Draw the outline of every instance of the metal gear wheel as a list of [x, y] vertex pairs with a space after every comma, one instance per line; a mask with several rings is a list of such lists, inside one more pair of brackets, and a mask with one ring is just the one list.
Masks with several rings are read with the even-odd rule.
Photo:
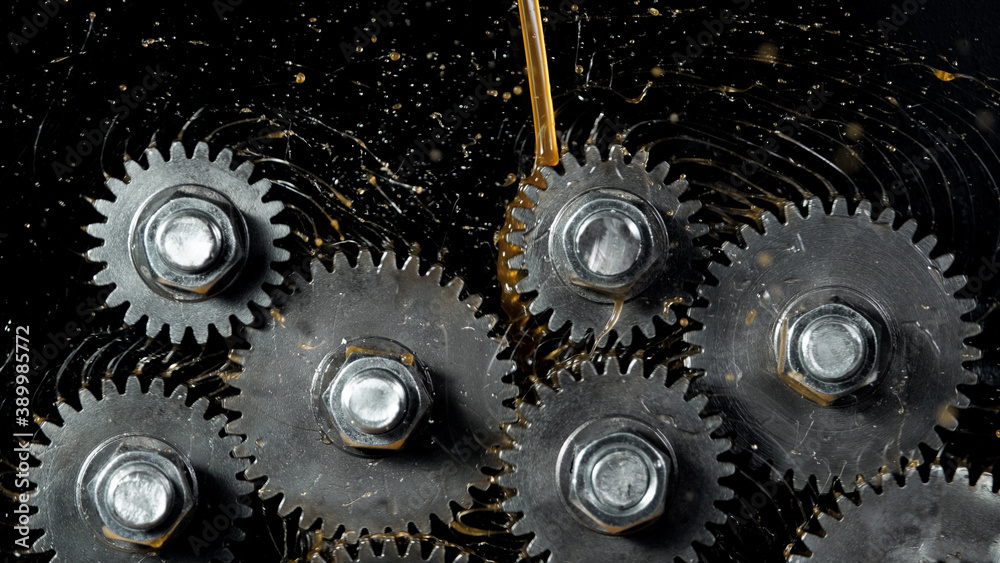
[[309, 284], [293, 276], [297, 290], [282, 308], [277, 327], [267, 332], [248, 330], [251, 349], [241, 361], [245, 369], [237, 380], [241, 393], [224, 401], [228, 408], [240, 410], [242, 417], [230, 423], [227, 431], [249, 437], [235, 452], [236, 457], [256, 459], [247, 472], [247, 478], [268, 477], [259, 494], [265, 498], [283, 495], [278, 512], [285, 516], [299, 506], [304, 527], [322, 518], [322, 534], [328, 538], [343, 524], [349, 541], [360, 532], [406, 531], [410, 522], [429, 532], [432, 514], [450, 522], [452, 503], [471, 506], [470, 484], [482, 480], [481, 468], [490, 461], [487, 451], [502, 439], [501, 423], [511, 420], [515, 414], [501, 402], [514, 397], [515, 386], [501, 381], [515, 364], [495, 357], [505, 345], [489, 335], [496, 319], [491, 315], [477, 316], [480, 297], [459, 298], [464, 282], [456, 278], [441, 287], [442, 268], [435, 265], [421, 276], [417, 257], [409, 256], [402, 268], [397, 268], [395, 253], [386, 252], [375, 265], [374, 256], [363, 250], [353, 268], [343, 254], [334, 255], [332, 273], [314, 261]]
[[147, 169], [134, 160], [125, 161], [128, 183], [110, 177], [105, 185], [115, 194], [115, 201], [94, 200], [94, 206], [108, 220], [87, 226], [88, 233], [104, 242], [87, 253], [90, 260], [107, 264], [94, 278], [96, 285], [116, 285], [106, 301], [110, 308], [126, 302], [125, 323], [134, 324], [147, 317], [147, 335], [154, 337], [168, 324], [171, 341], [180, 342], [189, 327], [198, 342], [206, 342], [211, 325], [225, 337], [231, 336], [230, 316], [245, 324], [252, 321], [251, 301], [267, 308], [272, 302], [262, 284], [280, 285], [283, 278], [270, 264], [288, 260], [288, 251], [274, 246], [275, 241], [291, 232], [287, 226], [270, 222], [283, 208], [281, 201], [262, 202], [272, 183], [265, 178], [249, 184], [253, 164], [247, 161], [232, 169], [232, 151], [223, 148], [212, 161], [207, 143], [198, 142], [190, 159], [180, 141], [172, 143], [167, 161], [154, 146], [146, 149]]
[[[187, 388], [182, 385], [165, 398], [162, 379], [154, 379], [148, 392], [143, 393], [137, 378], [128, 379], [124, 394], [120, 394], [110, 380], [105, 380], [100, 401], [85, 388], [80, 394], [81, 411], [77, 411], [64, 402], [57, 404], [64, 425], [43, 422], [41, 426], [51, 445], [31, 444], [31, 451], [42, 463], [30, 476], [38, 486], [30, 501], [39, 510], [30, 523], [45, 530], [32, 548], [33, 552], [55, 551], [54, 561], [101, 561], [105, 563], [143, 561], [197, 562], [233, 559], [226, 543], [241, 541], [244, 535], [234, 520], [251, 516], [251, 508], [241, 502], [253, 489], [252, 484], [235, 477], [248, 463], [228, 455], [240, 438], [234, 436], [218, 437], [225, 422], [224, 414], [208, 420], [203, 417], [210, 403], [202, 397], [187, 407]], [[182, 487], [159, 487], [175, 473], [181, 477]], [[102, 501], [96, 500], [103, 474], [110, 483]], [[117, 526], [125, 520], [133, 527], [119, 533]], [[151, 465], [166, 469], [134, 473], [135, 467], [148, 470]], [[190, 481], [185, 486], [184, 467], [190, 471]], [[142, 492], [140, 502], [128, 494]], [[147, 536], [124, 538], [132, 532]], [[165, 520], [149, 519], [154, 514]], [[137, 487], [122, 486], [131, 481]], [[114, 515], [111, 521], [101, 513]], [[192, 502], [180, 507], [181, 500]]]
[[549, 551], [548, 562], [609, 561], [672, 561], [675, 557], [690, 561], [697, 559], [693, 544], [713, 545], [714, 537], [705, 524], [724, 522], [726, 517], [714, 504], [732, 497], [732, 491], [719, 483], [720, 478], [733, 474], [733, 464], [718, 461], [717, 457], [729, 448], [729, 441], [709, 436], [720, 423], [719, 417], [700, 417], [706, 401], [702, 395], [685, 401], [689, 381], [683, 378], [667, 387], [665, 366], [658, 366], [648, 379], [642, 375], [642, 363], [636, 359], [623, 374], [616, 359], [609, 359], [603, 375], [589, 362], [582, 364], [579, 381], [563, 370], [556, 376], [559, 390], [537, 383], [538, 405], [527, 402], [520, 404], [521, 422], [506, 429], [513, 445], [499, 452], [506, 466], [497, 483], [515, 492], [501, 504], [504, 511], [522, 516], [511, 526], [514, 535], [535, 534], [523, 550], [528, 558]]
[[368, 539], [361, 540], [356, 556], [352, 556], [345, 546], [338, 546], [334, 551], [333, 563], [364, 563], [373, 562], [396, 563], [468, 563], [469, 559], [467, 555], [462, 553], [450, 558], [447, 556], [445, 548], [441, 545], [435, 545], [425, 559], [421, 552], [421, 541], [415, 538], [410, 538], [403, 553], [397, 549], [395, 537], [389, 539], [381, 546], [381, 554], [377, 554], [372, 542]]
[[670, 325], [677, 321], [673, 306], [691, 304], [691, 295], [684, 285], [703, 281], [691, 262], [703, 253], [692, 240], [708, 232], [708, 226], [689, 222], [689, 216], [702, 206], [697, 200], [682, 202], [678, 199], [689, 186], [684, 178], [664, 186], [669, 165], [664, 161], [647, 173], [648, 152], [641, 150], [625, 165], [625, 149], [620, 145], [610, 146], [610, 158], [604, 162], [596, 146], [587, 145], [583, 164], [567, 153], [562, 156], [564, 175], [549, 167], [540, 168], [548, 188], [542, 190], [527, 184], [521, 188], [534, 204], [534, 208], [515, 207], [511, 216], [526, 226], [509, 234], [508, 241], [524, 250], [508, 261], [509, 268], [527, 272], [515, 288], [519, 294], [538, 292], [528, 307], [534, 316], [552, 310], [548, 325], [553, 331], [571, 323], [570, 339], [578, 342], [592, 332], [603, 344], [609, 338], [608, 321], [614, 316], [615, 298], [625, 300], [614, 324], [619, 341], [626, 345], [632, 341], [632, 327], [638, 327], [648, 338], [654, 335], [653, 319], [658, 316]]
[[989, 473], [983, 473], [975, 483], [971, 485], [967, 469], [959, 467], [952, 481], [948, 482], [941, 467], [933, 465], [928, 483], [923, 483], [915, 469], [911, 468], [906, 472], [905, 485], [900, 487], [893, 478], [883, 479], [884, 489], [879, 495], [868, 486], [859, 487], [861, 506], [843, 498], [838, 499], [838, 508], [842, 516], [841, 520], [822, 512], [817, 519], [825, 533], [823, 537], [807, 533], [801, 536], [813, 556], [794, 555], [789, 560], [798, 563], [816, 563], [826, 561], [879, 561], [889, 563], [955, 561], [978, 562], [1000, 562], [1000, 535], [995, 524], [1000, 520], [1000, 495], [993, 492], [993, 476]]
[[763, 215], [764, 235], [747, 226], [740, 230], [747, 248], [728, 243], [722, 246], [732, 265], [710, 264], [718, 285], [703, 285], [700, 292], [709, 305], [688, 311], [705, 328], [685, 334], [685, 340], [702, 350], [686, 359], [686, 366], [706, 372], [693, 386], [711, 397], [710, 409], [725, 414], [723, 429], [734, 438], [735, 447], [754, 452], [752, 464], [768, 463], [778, 479], [791, 469], [796, 487], [803, 487], [812, 474], [823, 491], [839, 476], [848, 492], [856, 486], [856, 475], [871, 479], [884, 467], [899, 474], [901, 455], [915, 460], [922, 442], [936, 449], [942, 444], [934, 425], [953, 430], [958, 423], [949, 409], [969, 404], [956, 386], [977, 381], [962, 363], [978, 358], [978, 351], [964, 344], [964, 339], [979, 332], [978, 325], [961, 320], [974, 303], [954, 296], [965, 283], [964, 276], [943, 277], [954, 258], [949, 254], [930, 258], [936, 240], [933, 234], [913, 243], [917, 223], [911, 219], [894, 229], [895, 212], [887, 209], [873, 220], [869, 202], [861, 201], [852, 215], [844, 198], [836, 198], [828, 215], [817, 197], [808, 201], [806, 218], [791, 203], [784, 207], [785, 224], [766, 211]]

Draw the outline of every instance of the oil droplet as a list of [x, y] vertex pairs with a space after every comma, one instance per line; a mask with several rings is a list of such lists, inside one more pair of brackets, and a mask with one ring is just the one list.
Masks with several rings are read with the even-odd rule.
[[933, 69], [934, 76], [940, 80], [945, 82], [953, 80], [957, 78], [962, 75], [948, 72], [937, 69]]
[[776, 45], [770, 42], [765, 42], [758, 47], [754, 59], [760, 62], [768, 64], [773, 64], [777, 62], [778, 53], [778, 49]]
[[752, 309], [747, 315], [745, 319], [745, 323], [747, 326], [751, 325], [754, 321], [757, 313], [756, 309]]
[[502, 97], [502, 99], [506, 101], [507, 100], [511, 99], [511, 93], [509, 92], [503, 92]]
[[676, 113], [671, 113], [669, 117], [670, 122], [673, 123], [677, 123], [679, 120], [679, 115]]
[[579, 10], [579, 6], [576, 4], [572, 4], [570, 8], [570, 10], [574, 12], [578, 12]]
[[520, 86], [514, 86], [512, 89], [512, 93], [515, 95], [521, 95], [523, 91], [522, 87]]
[[302, 83], [304, 82], [306, 78], [305, 74], [300, 72], [295, 77], [296, 83]]
[[763, 252], [758, 255], [757, 260], [758, 264], [762, 267], [767, 267], [771, 265], [773, 261], [773, 258], [771, 254], [766, 252]]
[[393, 111], [394, 110], [398, 110], [401, 109], [402, 105], [401, 103], [397, 103], [392, 106]]
[[89, 14], [89, 18], [92, 22], [93, 21], [96, 19], [96, 13], [94, 12], [90, 12]]
[[390, 60], [395, 61], [396, 61], [400, 60], [401, 56], [401, 54], [395, 51], [391, 51], [389, 55]]
[[125, 91], [127, 90], [127, 86], [125, 84], [121, 84], [120, 83], [119, 88], [121, 91]]
[[513, 173], [509, 173], [506, 177], [501, 187], [505, 187], [511, 185], [517, 180], [517, 176]]
[[431, 150], [428, 156], [432, 162], [439, 162], [443, 158], [443, 154], [440, 150], [435, 148]]
[[658, 66], [654, 67], [650, 70], [650, 71], [653, 77], [658, 77], [662, 76], [664, 72], [662, 68]]
[[863, 128], [861, 124], [854, 122], [846, 124], [845, 128], [844, 133], [847, 138], [852, 141], [857, 141], [862, 137], [863, 133]]
[[582, 74], [584, 71], [584, 67], [581, 65], [576, 65], [574, 69], [577, 74]]
[[653, 16], [657, 16], [661, 14], [660, 13], [658, 9], [651, 7], [648, 10], [649, 14]]

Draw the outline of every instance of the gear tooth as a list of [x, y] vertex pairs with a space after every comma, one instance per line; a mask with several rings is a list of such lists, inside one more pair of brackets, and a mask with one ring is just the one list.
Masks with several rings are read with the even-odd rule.
[[685, 227], [691, 238], [694, 239], [704, 236], [710, 233], [711, 229], [708, 225], [701, 223], [690, 223]]
[[174, 141], [170, 147], [170, 160], [174, 162], [181, 160], [186, 160], [188, 157], [185, 149], [183, 145], [180, 141]]
[[225, 168], [227, 170], [231, 170], [232, 161], [233, 155], [232, 151], [228, 148], [223, 148], [217, 155], [213, 163], [217, 166], [221, 168]]
[[129, 177], [133, 179], [146, 170], [135, 160], [129, 159], [124, 162], [124, 166]]
[[198, 159], [208, 161], [210, 160], [209, 155], [209, 148], [208, 144], [202, 141], [203, 142], [198, 142], [195, 146], [193, 154], [193, 159]]
[[[86, 409], [92, 407], [97, 404], [98, 400], [91, 389], [84, 387], [79, 391], [78, 395], [82, 409]], [[99, 384], [101, 387], [101, 393], [105, 398], [119, 395], [118, 391], [113, 382], [109, 379], [102, 379]]]
[[[358, 551], [358, 561], [373, 561], [382, 559], [375, 554], [374, 549], [370, 541], [362, 541]], [[389, 548], [388, 544], [385, 548]], [[395, 546], [393, 543], [393, 549]]]
[[515, 255], [508, 259], [507, 264], [509, 269], [514, 270], [523, 270], [524, 266], [524, 254], [520, 253]]
[[[560, 177], [556, 170], [547, 166], [542, 166], [539, 171], [545, 183], [546, 188], [551, 185], [558, 182]], [[538, 202], [539, 191], [537, 187], [530, 184], [523, 184], [520, 189], [532, 201], [537, 204]], [[570, 156], [573, 166], [578, 167], [576, 161]], [[568, 161], [564, 161], [564, 168], [569, 169]], [[530, 187], [535, 189], [530, 191], [526, 188]]]
[[641, 147], [633, 157], [631, 163], [644, 169], [645, 169], [648, 163], [649, 154], [647, 150]]
[[[705, 427], [706, 432], [710, 433], [721, 427], [724, 421], [722, 417], [718, 415], [713, 415], [703, 419]], [[731, 445], [727, 444], [725, 449], [727, 450], [730, 449]]]
[[855, 212], [855, 216], [865, 216], [870, 218], [872, 214], [872, 203], [868, 200], [861, 200], [858, 205]]
[[[570, 332], [569, 339], [573, 342], [580, 342], [591, 332], [587, 327], [580, 323], [573, 323], [563, 316], [559, 314], [558, 319], [563, 321], [560, 327], [566, 323], [570, 323]], [[604, 333], [597, 345], [602, 346], [608, 342], [609, 333]], [[553, 327], [552, 323], [557, 319], [557, 315], [558, 309], [554, 309], [550, 321], [550, 327]], [[553, 330], [557, 330], [555, 327]]]
[[144, 152], [150, 167], [151, 168], [155, 166], [162, 166], [165, 162], [162, 155], [159, 150], [154, 147], [148, 147]]
[[535, 219], [534, 213], [529, 209], [525, 207], [513, 207], [511, 210], [511, 217], [524, 224], [525, 226], [525, 230], [529, 230], [534, 225]]
[[635, 359], [631, 363], [623, 373], [619, 360], [616, 356], [612, 356], [605, 362], [604, 375], [611, 377], [618, 377], [626, 375], [632, 375], [633, 371], [636, 367], [636, 362], [639, 362], [638, 367], [639, 372], [641, 375], [642, 365], [641, 360]]
[[111, 177], [106, 179], [105, 184], [112, 192], [116, 197], [120, 197], [127, 189], [127, 184], [118, 178]]
[[[193, 335], [197, 343], [205, 343], [208, 338], [209, 329], [208, 325], [200, 324], [191, 327]], [[183, 331], [181, 337], [183, 339]], [[243, 310], [249, 310], [244, 308]]]
[[[111, 201], [103, 199], [95, 199], [92, 204], [95, 209], [105, 217], [110, 217], [114, 209], [114, 203]], [[88, 232], [92, 234], [91, 226], [88, 226]], [[100, 225], [105, 223], [96, 223]]]
[[[67, 420], [78, 412], [74, 408], [64, 401], [62, 401], [57, 404], [57, 409], [61, 418], [65, 421]], [[89, 404], [93, 405], [95, 401], [89, 390], [83, 390], [87, 393], [82, 392], [80, 393], [81, 401], [82, 403], [83, 397], [88, 396], [93, 401]]]
[[[943, 285], [945, 290], [950, 294], [954, 295], [967, 285], [967, 277], [963, 275], [957, 275], [943, 279]], [[970, 302], [974, 309], [974, 304], [973, 300], [965, 300]], [[962, 312], [968, 312], [967, 310]]]
[[954, 262], [955, 256], [951, 253], [946, 253], [932, 260], [935, 265], [942, 273], [948, 270]]
[[[670, 170], [670, 164], [666, 161], [662, 161], [655, 166], [648, 174], [655, 182], [660, 183], [664, 182]], [[680, 191], [674, 192], [678, 195], [684, 192], [688, 189], [688, 184], [686, 180], [678, 180], [669, 185]]]
[[[702, 203], [698, 200], [690, 200], [683, 202], [678, 206], [677, 211], [674, 216], [675, 220], [680, 219], [686, 219], [696, 212], [702, 207]], [[691, 224], [686, 227], [690, 230]]]
[[[401, 269], [402, 272], [408, 273], [414, 276], [419, 276], [419, 268], [420, 262], [418, 257], [411, 254], [407, 256]], [[394, 261], [389, 263], [394, 265]]]
[[877, 217], [875, 221], [876, 223], [881, 224], [891, 225], [895, 222], [896, 216], [896, 211], [890, 208], [885, 208]]
[[832, 210], [831, 215], [836, 216], [849, 217], [850, 215], [846, 198], [842, 196], [837, 196], [833, 201]]
[[905, 237], [912, 240], [917, 231], [917, 219], [907, 219], [899, 228], [899, 233], [907, 236]]
[[[102, 286], [106, 286], [116, 283], [108, 268], [106, 267], [96, 273], [93, 279], [95, 285]], [[124, 302], [124, 293], [116, 289], [105, 299], [109, 307], [113, 307]], [[98, 249], [92, 249], [91, 253], [88, 253], [88, 259], [96, 263], [107, 263], [107, 259], [103, 258], [102, 253], [93, 252]], [[114, 305], [111, 304], [112, 300], [113, 295], [117, 301]]]
[[613, 161], [624, 166], [624, 162], [625, 150], [622, 145], [615, 144], [611, 146], [609, 152], [609, 161]]
[[[807, 212], [807, 216], [811, 217], [815, 214], [820, 213], [825, 214], [825, 208], [824, 210], [822, 199], [817, 196], [812, 196], [805, 201], [805, 205]], [[788, 205], [786, 204], [786, 210]]]
[[924, 254], [929, 256], [933, 250], [937, 243], [937, 238], [934, 234], [929, 234], [916, 243], [916, 245]]
[[[169, 330], [170, 338], [173, 343], [180, 343], [183, 339], [186, 327], [182, 326], [178, 324], [169, 325]], [[151, 321], [147, 326], [147, 334], [155, 338], [156, 334], [149, 334], [151, 327], [152, 329], [153, 324]]]
[[781, 222], [774, 215], [766, 211], [761, 214], [760, 219], [764, 227], [765, 236], [776, 230], [781, 226]]
[[254, 167], [253, 163], [249, 161], [244, 161], [232, 172], [237, 176], [241, 178], [245, 181], [249, 179], [253, 171]]
[[[140, 381], [137, 376], [130, 376], [127, 380], [124, 395], [130, 397], [134, 397], [143, 394]], [[103, 393], [106, 399], [110, 392], [117, 394], [117, 390], [111, 380], [105, 379]], [[160, 398], [164, 395], [161, 383], [161, 387], [159, 391]], [[152, 387], [150, 389], [152, 392]]]
[[597, 146], [592, 144], [585, 145], [584, 155], [585, 159], [585, 165], [590, 166], [594, 166], [602, 161], [601, 154]]
[[465, 303], [471, 308], [477, 311], [481, 310], [481, 306], [483, 301], [483, 297], [477, 294], [473, 294], [466, 298]]
[[358, 258], [358, 268], [375, 269], [380, 272], [388, 268], [396, 269], [396, 254], [395, 250], [391, 248], [382, 253], [376, 269], [374, 261], [376, 255], [375, 251], [368, 255], [365, 250], [362, 250]]

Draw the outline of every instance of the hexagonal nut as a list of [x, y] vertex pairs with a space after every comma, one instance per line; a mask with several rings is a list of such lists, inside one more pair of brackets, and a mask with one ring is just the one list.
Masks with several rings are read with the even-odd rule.
[[[322, 394], [323, 404], [339, 434], [343, 447], [365, 450], [395, 451], [401, 449], [426, 418], [433, 404], [433, 398], [424, 376], [412, 357], [403, 357], [391, 354], [356, 352], [351, 354]], [[344, 391], [350, 381], [370, 370], [388, 372], [400, 383], [405, 392], [405, 409], [391, 428], [378, 432], [366, 432], [353, 422], [344, 401]]]
[[[228, 286], [242, 269], [248, 255], [248, 234], [243, 215], [229, 199], [217, 191], [200, 186], [180, 186], [166, 190], [150, 199], [137, 218], [133, 238], [141, 238], [142, 245], [133, 245], [133, 260], [143, 279], [180, 300], [200, 300], [216, 294]], [[191, 246], [198, 252], [217, 255], [209, 266], [200, 268], [195, 264], [206, 256], [190, 257], [195, 263], [181, 267], [160, 252], [158, 245], [162, 243], [163, 228], [171, 219], [184, 214], [189, 220], [188, 227], [195, 227], [193, 237], [208, 231], [217, 242], [218, 249], [205, 250], [206, 243]]]
[[[628, 431], [609, 434], [576, 449], [568, 500], [591, 520], [584, 523], [596, 531], [611, 535], [621, 535], [645, 526], [658, 519], [664, 513], [670, 469], [670, 461], [666, 454], [643, 437]], [[634, 459], [641, 459], [645, 466], [647, 484], [643, 495], [631, 506], [615, 509], [600, 501], [592, 480], [595, 467], [608, 453], [629, 452]], [[612, 483], [620, 483], [617, 479]]]
[[[849, 395], [877, 380], [878, 372], [875, 368], [877, 350], [874, 343], [874, 330], [868, 320], [852, 309], [838, 303], [829, 303], [812, 309], [796, 311], [787, 317], [785, 326], [779, 326], [776, 341], [776, 347], [779, 354], [783, 354], [779, 373], [784, 382], [807, 398], [823, 406], [828, 406], [840, 398]], [[862, 325], [862, 331], [871, 339], [865, 360], [855, 375], [838, 382], [824, 381], [809, 375], [802, 365], [795, 342], [800, 338], [805, 325], [818, 316], [832, 311], [858, 319]]]
[[[193, 511], [197, 502], [196, 478], [184, 457], [174, 450], [156, 449], [123, 443], [116, 450], [96, 475], [86, 486], [87, 494], [97, 510], [104, 535], [110, 540], [157, 548], [165, 543], [181, 528]], [[150, 466], [166, 477], [172, 491], [172, 500], [162, 521], [143, 529], [131, 528], [118, 521], [113, 515], [113, 509], [108, 502], [107, 491], [116, 472], [124, 466]]]

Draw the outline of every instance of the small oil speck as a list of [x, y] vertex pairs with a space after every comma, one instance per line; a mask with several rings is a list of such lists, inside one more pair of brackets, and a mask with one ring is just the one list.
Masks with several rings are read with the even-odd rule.
[[401, 59], [401, 55], [399, 52], [393, 51], [389, 53], [389, 57], [391, 61], [397, 61]]
[[502, 187], [508, 186], [513, 184], [517, 179], [516, 175], [512, 173], [509, 173], [505, 178], [504, 182], [502, 183]]
[[752, 325], [754, 321], [757, 313], [756, 309], [752, 309], [747, 315], [745, 319], [745, 323], [747, 326]]
[[428, 156], [432, 162], [439, 162], [443, 158], [443, 154], [440, 150], [435, 148], [436, 149], [431, 150]]
[[853, 141], [857, 141], [862, 137], [863, 133], [863, 128], [860, 124], [855, 122], [851, 122], [846, 125], [844, 130], [844, 134], [849, 140]]
[[502, 96], [501, 96], [504, 101], [511, 99], [511, 95], [512, 96], [510, 92], [503, 92]]
[[486, 92], [489, 96], [495, 97], [498, 96], [498, 91], [496, 90], [491, 89]]
[[762, 267], [766, 267], [770, 266], [773, 261], [773, 258], [771, 254], [766, 252], [763, 252], [758, 255], [757, 259], [757, 263]]
[[523, 91], [522, 87], [520, 86], [514, 86], [512, 89], [512, 93], [515, 95], [521, 95]]
[[653, 16], [659, 16], [660, 14], [659, 10], [655, 8], [651, 7], [648, 10], [649, 14]]
[[658, 66], [654, 66], [650, 71], [653, 77], [658, 77], [662, 76], [664, 72], [662, 68]]
[[676, 113], [671, 113], [669, 117], [670, 122], [673, 123], [677, 123], [679, 120], [679, 115]]
[[92, 22], [93, 21], [96, 19], [96, 13], [94, 12], [90, 12], [89, 14], [89, 18]]
[[401, 103], [397, 103], [392, 106], [393, 111], [394, 110], [398, 110], [401, 109], [402, 105]]
[[951, 81], [957, 78], [962, 75], [952, 73], [937, 69], [933, 69], [934, 76], [940, 80], [946, 82]]
[[125, 91], [127, 90], [127, 86], [125, 84], [121, 84], [120, 83], [119, 88], [121, 91]]
[[581, 65], [576, 65], [574, 69], [577, 74], [582, 74], [584, 71], [584, 67]]
[[579, 7], [577, 4], [573, 4], [572, 6], [571, 4], [570, 10], [574, 12], [578, 12], [579, 11]]
[[300, 72], [301, 73], [296, 74], [295, 79], [296, 83], [302, 83], [304, 82], [306, 78], [305, 74]]

